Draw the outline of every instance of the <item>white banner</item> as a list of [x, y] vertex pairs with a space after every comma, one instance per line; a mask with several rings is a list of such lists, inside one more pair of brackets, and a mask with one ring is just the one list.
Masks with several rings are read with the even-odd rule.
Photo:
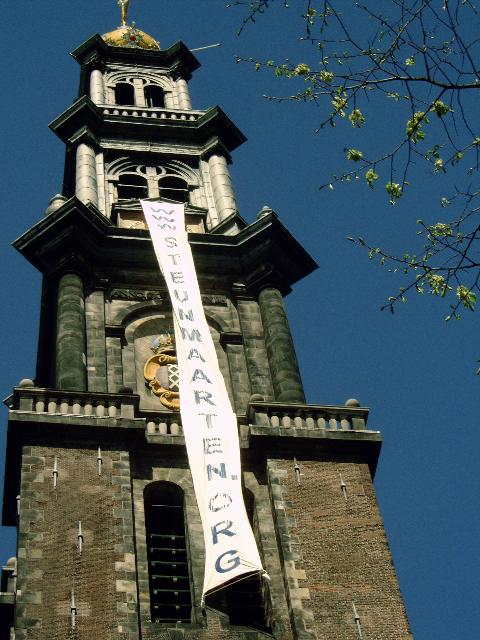
[[141, 201], [159, 264], [168, 288], [173, 310], [177, 357], [179, 370], [180, 410], [188, 457], [203, 528], [206, 553], [203, 595], [234, 579], [255, 572], [264, 573], [254, 537], [245, 509], [242, 493], [240, 455], [236, 415], [232, 409], [204, 313], [192, 255], [185, 228], [184, 205]]

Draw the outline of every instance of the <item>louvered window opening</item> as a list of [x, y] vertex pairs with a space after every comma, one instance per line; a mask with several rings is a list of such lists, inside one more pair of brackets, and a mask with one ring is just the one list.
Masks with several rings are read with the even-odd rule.
[[160, 188], [160, 197], [169, 199], [181, 203], [189, 203], [189, 191], [187, 182], [182, 179], [171, 176], [168, 176], [160, 180], [159, 186]]
[[159, 485], [152, 487], [145, 497], [147, 548], [152, 622], [162, 623], [191, 622], [191, 596], [184, 521], [183, 494], [179, 488], [169, 483], [159, 483]]
[[146, 105], [151, 108], [161, 108], [165, 106], [164, 92], [159, 86], [153, 85], [147, 85], [144, 90]]
[[135, 93], [133, 85], [126, 83], [117, 83], [114, 89], [115, 97], [115, 103], [118, 105], [131, 106], [135, 106]]
[[144, 178], [135, 174], [123, 174], [119, 176], [119, 181], [117, 185], [117, 193], [119, 201], [120, 200], [148, 198], [148, 187]]

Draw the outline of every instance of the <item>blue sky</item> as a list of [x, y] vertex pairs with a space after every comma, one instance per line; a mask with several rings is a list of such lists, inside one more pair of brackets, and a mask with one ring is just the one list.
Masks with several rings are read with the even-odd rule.
[[[465, 315], [461, 322], [444, 324], [445, 304], [432, 297], [411, 300], [394, 315], [379, 312], [380, 306], [402, 283], [346, 240], [347, 235], [362, 236], [400, 253], [415, 242], [416, 218], [428, 219], [429, 196], [439, 193], [438, 175], [421, 174], [422, 188], [406, 196], [400, 207], [388, 207], [382, 193], [349, 185], [330, 191], [318, 191], [318, 185], [341, 164], [344, 146], [352, 146], [350, 130], [336, 129], [314, 134], [321, 115], [314, 105], [268, 102], [261, 95], [282, 92], [279, 81], [234, 62], [235, 54], [281, 60], [296, 50], [285, 47], [301, 29], [293, 10], [275, 10], [275, 21], [263, 20], [236, 38], [242, 11], [225, 8], [226, 0], [132, 0], [131, 18], [167, 46], [181, 38], [191, 49], [221, 41], [223, 47], [198, 53], [202, 66], [191, 82], [193, 105], [198, 108], [219, 104], [246, 135], [249, 141], [234, 153], [232, 171], [241, 214], [250, 222], [265, 203], [269, 205], [321, 266], [319, 270], [298, 285], [286, 301], [309, 403], [340, 404], [352, 396], [371, 408], [369, 427], [382, 430], [384, 442], [375, 485], [414, 636], [417, 640], [467, 638], [478, 636], [479, 557], [477, 543], [480, 532], [477, 438], [479, 407], [476, 362], [480, 352], [474, 331], [475, 314]], [[2, 3], [3, 98], [1, 102], [3, 153], [1, 195], [3, 207], [1, 245], [3, 339], [1, 345], [0, 387], [5, 397], [22, 377], [34, 377], [40, 282], [38, 274], [8, 244], [41, 218], [50, 198], [61, 189], [64, 147], [46, 126], [76, 98], [80, 70], [68, 53], [93, 33], [111, 30], [120, 22], [115, 0], [97, 2], [10, 0]], [[0, 528], [0, 562], [14, 554], [14, 532]], [[379, 114], [378, 139], [388, 136], [396, 124], [388, 112]], [[2, 466], [6, 418], [4, 408], [0, 442]]]

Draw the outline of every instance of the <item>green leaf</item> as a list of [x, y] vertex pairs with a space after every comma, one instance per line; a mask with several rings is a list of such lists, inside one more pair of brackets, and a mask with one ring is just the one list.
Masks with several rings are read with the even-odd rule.
[[392, 201], [391, 199], [392, 204], [403, 195], [403, 190], [400, 184], [399, 183], [387, 182], [385, 186], [387, 192], [392, 196]]
[[376, 173], [373, 169], [374, 168], [369, 168], [365, 174], [365, 179], [369, 187], [372, 188], [374, 187], [374, 183], [379, 179], [379, 174]]
[[452, 111], [451, 107], [450, 107], [440, 100], [436, 100], [433, 104], [431, 108], [431, 111], [436, 113], [438, 117], [442, 117]]
[[356, 108], [352, 111], [348, 117], [348, 118], [352, 125], [352, 127], [356, 127], [360, 128], [364, 123], [365, 119], [361, 111], [361, 110]]
[[359, 150], [351, 148], [347, 150], [347, 159], [356, 162], [360, 161], [363, 157], [363, 153]]

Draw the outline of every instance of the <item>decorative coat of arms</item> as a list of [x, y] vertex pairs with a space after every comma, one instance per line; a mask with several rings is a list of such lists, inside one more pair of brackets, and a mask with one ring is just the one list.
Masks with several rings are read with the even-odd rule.
[[152, 343], [151, 349], [154, 355], [149, 358], [144, 366], [144, 377], [148, 385], [154, 394], [159, 397], [160, 403], [169, 410], [175, 411], [179, 411], [180, 406], [179, 393], [179, 374], [173, 334], [168, 333], [164, 333], [155, 338]]

